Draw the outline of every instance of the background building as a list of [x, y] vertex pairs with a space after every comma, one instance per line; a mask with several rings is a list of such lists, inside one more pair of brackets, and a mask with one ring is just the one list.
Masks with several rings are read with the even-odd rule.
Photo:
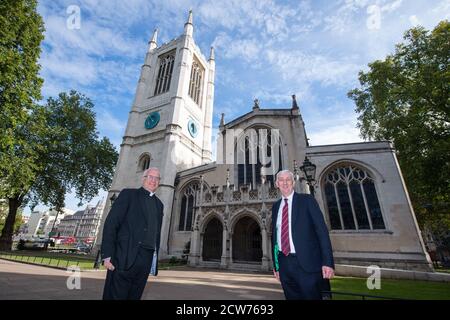
[[59, 225], [58, 226], [58, 232], [59, 236], [64, 237], [74, 237], [76, 234], [80, 224], [84, 211], [85, 210], [81, 210], [77, 211], [72, 215], [67, 216], [63, 219], [61, 221]]
[[74, 211], [66, 208], [62, 208], [62, 213], [57, 214], [57, 212], [53, 209], [45, 211], [33, 211], [30, 216], [28, 222], [28, 230], [27, 235], [32, 237], [39, 236], [48, 237], [53, 227], [53, 231], [57, 236], [58, 230], [58, 226], [61, 220], [63, 220], [67, 216], [73, 215]]
[[97, 236], [101, 221], [101, 217], [104, 207], [103, 199], [101, 200], [94, 206], [88, 205], [81, 216], [78, 227], [75, 234], [77, 241], [86, 242], [84, 243], [92, 244]]
[[85, 209], [77, 211], [75, 214], [66, 217], [62, 219], [58, 226], [58, 232], [61, 237], [74, 237], [77, 242], [83, 242], [91, 244], [95, 241], [96, 236], [97, 236], [101, 221], [101, 217], [104, 207], [104, 201], [100, 200], [95, 206], [91, 205], [87, 205]]

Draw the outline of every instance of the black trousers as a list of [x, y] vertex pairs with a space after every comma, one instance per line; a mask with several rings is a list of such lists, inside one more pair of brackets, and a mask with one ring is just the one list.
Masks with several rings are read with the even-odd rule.
[[321, 272], [307, 272], [302, 269], [295, 254], [290, 254], [287, 256], [280, 252], [278, 256], [279, 266], [279, 274], [282, 287], [287, 300], [322, 300], [322, 292], [324, 285], [324, 280]]
[[127, 270], [121, 270], [117, 268], [113, 271], [108, 270], [103, 293], [103, 300], [140, 300], [146, 285], [152, 262], [154, 250], [150, 250], [140, 247], [135, 261], [131, 268]]

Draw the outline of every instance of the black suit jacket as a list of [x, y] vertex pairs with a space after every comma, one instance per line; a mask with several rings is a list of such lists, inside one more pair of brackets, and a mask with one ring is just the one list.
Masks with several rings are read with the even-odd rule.
[[[294, 193], [292, 204], [292, 236], [297, 258], [302, 268], [307, 272], [320, 272], [323, 265], [334, 268], [334, 262], [331, 243], [329, 236], [328, 230], [321, 211], [316, 200], [311, 195]], [[276, 225], [278, 213], [281, 201], [280, 198], [272, 207], [272, 251], [275, 256], [274, 250], [277, 239]], [[273, 258], [275, 271], [275, 257]]]
[[[103, 259], [110, 257], [114, 266], [120, 270], [127, 270], [134, 264], [140, 244], [143, 242], [147, 227], [147, 214], [143, 196], [143, 191], [141, 187], [140, 189], [123, 189], [114, 203], [105, 221], [102, 240], [101, 253]], [[157, 218], [158, 222], [157, 235], [156, 252], [158, 252], [160, 245], [160, 239], [163, 213], [164, 207], [162, 202], [155, 195], [157, 202]]]

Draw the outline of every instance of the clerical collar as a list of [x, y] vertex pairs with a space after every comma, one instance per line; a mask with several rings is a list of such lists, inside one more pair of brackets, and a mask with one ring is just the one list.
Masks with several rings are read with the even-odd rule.
[[153, 196], [155, 193], [148, 190], [143, 187], [141, 187], [141, 188], [145, 194], [151, 196], [149, 197], [153, 197]]

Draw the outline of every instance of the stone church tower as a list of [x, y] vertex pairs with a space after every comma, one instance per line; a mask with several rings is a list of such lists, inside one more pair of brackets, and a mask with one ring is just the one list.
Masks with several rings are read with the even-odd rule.
[[[161, 238], [160, 257], [164, 258], [167, 254], [168, 233], [174, 195], [176, 173], [184, 169], [211, 162], [211, 139], [215, 65], [213, 47], [207, 60], [196, 45], [193, 36], [192, 12], [190, 12], [182, 35], [175, 39], [158, 47], [157, 42], [157, 29], [153, 33], [141, 72], [122, 144], [114, 178], [108, 195], [108, 199], [115, 199], [122, 189], [140, 187], [143, 171], [149, 167], [158, 167], [161, 172], [161, 181], [157, 194], [165, 206]], [[108, 201], [104, 211], [101, 230], [112, 202]], [[102, 235], [100, 230], [96, 243], [98, 249], [101, 243]]]

